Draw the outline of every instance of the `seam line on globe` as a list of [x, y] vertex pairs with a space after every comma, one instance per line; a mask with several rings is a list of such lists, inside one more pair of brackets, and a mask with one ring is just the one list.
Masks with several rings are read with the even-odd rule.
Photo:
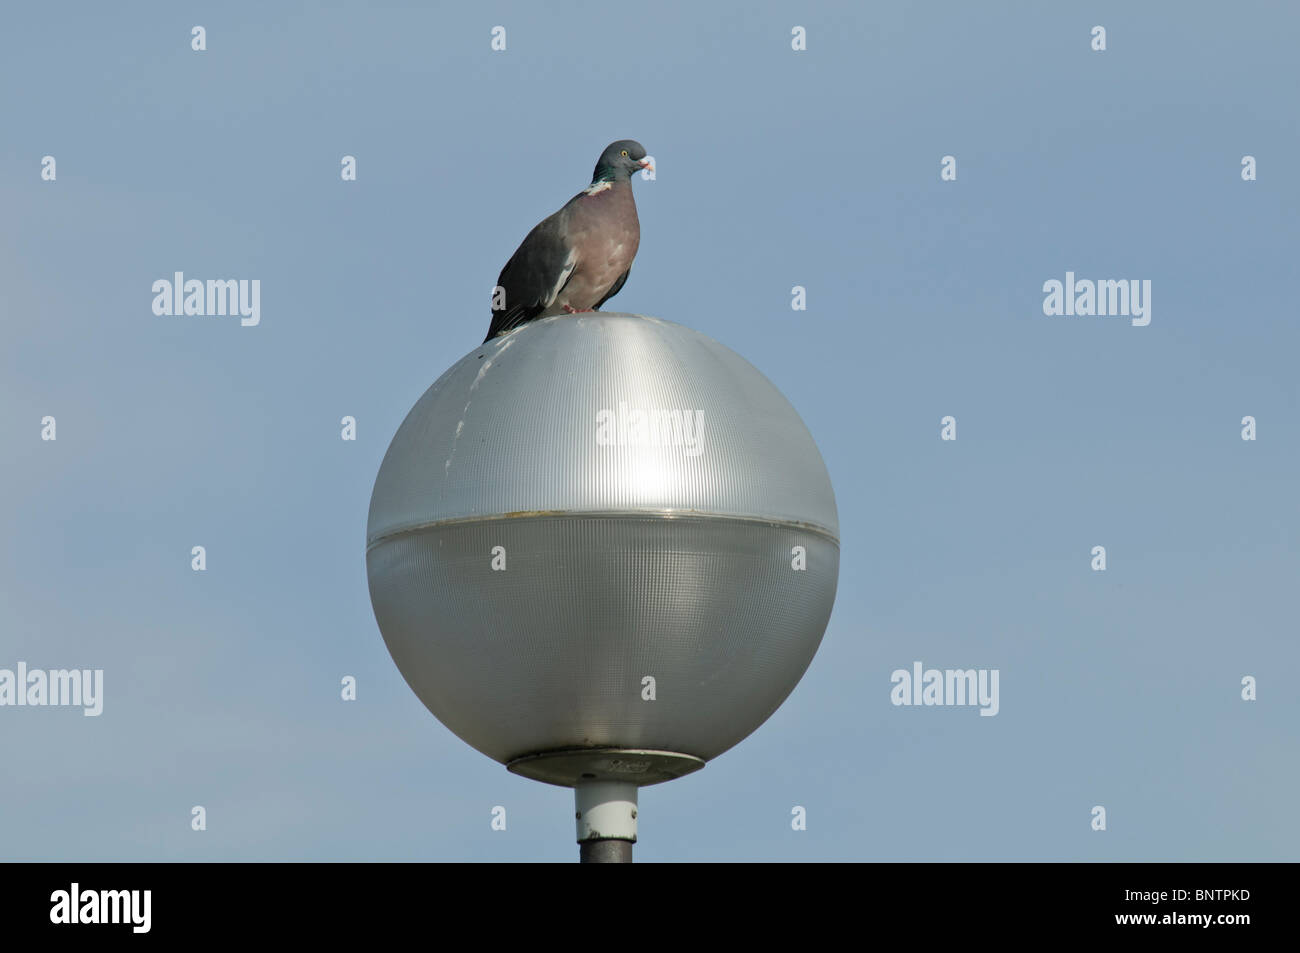
[[721, 521], [756, 524], [796, 530], [815, 534], [839, 547], [840, 541], [838, 534], [821, 525], [812, 522], [745, 516], [690, 510], [629, 510], [607, 511], [542, 510], [538, 511], [519, 511], [488, 516], [468, 516], [418, 522], [397, 527], [386, 531], [367, 541], [366, 552], [397, 537], [414, 534], [427, 529], [474, 523], [500, 522], [524, 519], [541, 519], [558, 517], [597, 518], [616, 518]]

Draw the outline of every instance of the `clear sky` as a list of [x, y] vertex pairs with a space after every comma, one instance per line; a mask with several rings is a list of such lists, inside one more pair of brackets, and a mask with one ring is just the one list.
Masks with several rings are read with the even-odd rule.
[[[600, 150], [614, 138], [638, 138], [657, 161], [657, 180], [635, 182], [643, 242], [628, 284], [609, 306], [686, 323], [738, 351], [784, 391], [818, 442], [836, 488], [842, 535], [840, 593], [823, 645], [793, 696], [758, 732], [693, 776], [641, 792], [639, 860], [1299, 860], [1298, 438], [1296, 8], [1289, 4], [986, 4], [199, 4], [14, 6], [0, 36], [0, 667], [104, 669], [103, 715], [62, 708], [0, 707], [0, 844], [10, 860], [575, 860], [571, 792], [518, 778], [451, 735], [414, 698], [387, 653], [368, 602], [363, 546], [370, 490], [389, 439], [421, 392], [484, 337], [496, 273], [529, 228], [586, 184]], [[260, 321], [154, 315], [151, 284], [173, 275], [261, 280]], [[891, 672], [912, 666], [999, 670], [1000, 711], [891, 705]], [[1077, 278], [1150, 280], [1150, 320], [1044, 315], [1044, 284]], [[358, 700], [340, 701], [342, 676], [358, 678]], [[342, 416], [357, 418], [358, 440], [340, 440]], [[357, 157], [357, 181], [340, 179], [342, 156]], [[206, 546], [207, 571], [191, 571], [192, 546]], [[791, 310], [792, 286], [807, 288], [807, 311]], [[807, 808], [807, 831], [791, 830], [793, 806]], [[1243, 676], [1258, 679], [1257, 701], [1241, 699]], [[206, 808], [207, 830], [191, 831], [192, 806]], [[57, 441], [40, 440], [44, 416], [56, 417]], [[943, 156], [956, 158], [957, 180], [940, 180]], [[956, 417], [957, 440], [939, 439], [945, 415]], [[507, 830], [490, 829], [495, 805], [507, 807]], [[192, 26], [206, 28], [206, 51], [191, 50]], [[806, 27], [807, 50], [791, 50], [793, 26]], [[1256, 157], [1257, 181], [1242, 181], [1244, 155]], [[1093, 26], [1106, 27], [1106, 51], [1091, 50]], [[506, 27], [506, 51], [490, 50], [495, 25]]]

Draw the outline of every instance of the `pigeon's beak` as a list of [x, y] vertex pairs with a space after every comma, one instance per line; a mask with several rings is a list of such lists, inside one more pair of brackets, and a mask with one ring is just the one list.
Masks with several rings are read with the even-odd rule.
[[639, 166], [643, 169], [654, 172], [654, 166], [652, 162], [648, 157], [639, 161]]

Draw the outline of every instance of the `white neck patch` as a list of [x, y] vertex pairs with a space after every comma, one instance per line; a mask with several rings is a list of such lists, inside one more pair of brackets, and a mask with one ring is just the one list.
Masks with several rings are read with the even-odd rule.
[[603, 181], [601, 182], [595, 183], [583, 190], [586, 195], [594, 195], [611, 188], [613, 184], [608, 181]]

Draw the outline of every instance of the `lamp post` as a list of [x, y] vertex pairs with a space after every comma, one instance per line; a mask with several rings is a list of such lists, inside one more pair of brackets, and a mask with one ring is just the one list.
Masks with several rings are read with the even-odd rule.
[[646, 316], [596, 313], [543, 319], [473, 349], [427, 390], [398, 429], [376, 477], [367, 525], [367, 571], [376, 620], [394, 661], [421, 701], [460, 739], [524, 777], [573, 788], [581, 860], [631, 860], [639, 788], [681, 777], [738, 743], [775, 711], [805, 672], [825, 632], [836, 590], [839, 554], [838, 520], [830, 479], [812, 438], [789, 403], [755, 368], [721, 344], [684, 326]]

